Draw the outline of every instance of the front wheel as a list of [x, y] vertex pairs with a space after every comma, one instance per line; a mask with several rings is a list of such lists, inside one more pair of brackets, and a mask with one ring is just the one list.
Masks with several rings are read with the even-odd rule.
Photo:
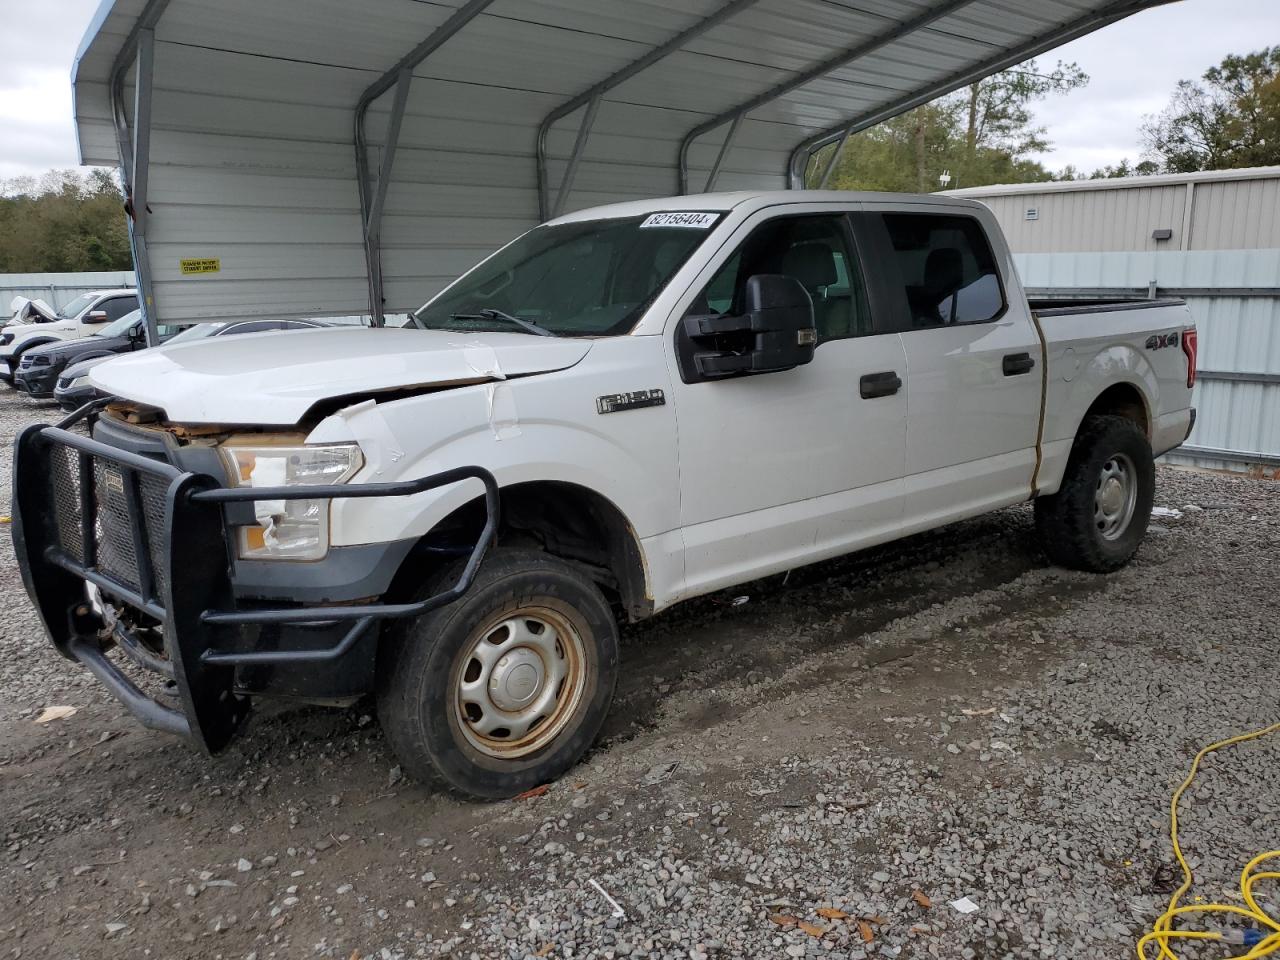
[[1148, 527], [1154, 496], [1154, 461], [1147, 437], [1131, 419], [1109, 415], [1086, 418], [1073, 446], [1059, 492], [1035, 500], [1035, 524], [1040, 543], [1052, 562], [1061, 566], [1095, 572], [1110, 572], [1126, 564], [1138, 549]]
[[[609, 605], [594, 582], [580, 570], [559, 559], [537, 551], [499, 549], [488, 556], [470, 590], [456, 602], [389, 631], [380, 649], [378, 668], [378, 714], [394, 753], [413, 777], [480, 798], [502, 799], [555, 779], [580, 759], [597, 736], [614, 693], [618, 660], [618, 629]], [[444, 576], [444, 587], [458, 575], [455, 569]]]

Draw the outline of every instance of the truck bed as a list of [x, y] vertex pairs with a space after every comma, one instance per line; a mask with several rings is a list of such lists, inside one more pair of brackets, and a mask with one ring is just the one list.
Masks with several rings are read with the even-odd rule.
[[1142, 299], [1119, 299], [1054, 297], [1038, 297], [1029, 299], [1029, 308], [1039, 316], [1060, 316], [1162, 307], [1185, 306], [1186, 301], [1178, 298]]

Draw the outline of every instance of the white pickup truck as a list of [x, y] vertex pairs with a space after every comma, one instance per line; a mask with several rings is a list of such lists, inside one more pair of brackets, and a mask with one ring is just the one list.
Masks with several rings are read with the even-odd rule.
[[0, 332], [0, 380], [11, 384], [24, 353], [34, 347], [89, 336], [128, 313], [138, 310], [137, 291], [128, 287], [87, 292], [75, 298], [58, 311], [52, 311], [43, 301], [15, 298], [10, 306], [14, 318]]
[[[588, 209], [535, 228], [479, 264], [397, 327], [257, 335], [143, 351], [96, 366], [91, 378], [117, 401], [83, 412], [93, 432], [32, 426], [17, 440], [15, 536], [27, 586], [59, 651], [87, 666], [148, 725], [181, 734], [215, 753], [239, 731], [257, 695], [340, 703], [374, 692], [389, 744], [411, 773], [478, 797], [507, 797], [562, 775], [593, 742], [610, 703], [619, 669], [618, 620], [647, 618], [681, 600], [1033, 499], [1037, 532], [1052, 562], [1101, 573], [1125, 565], [1141, 544], [1153, 503], [1154, 456], [1180, 445], [1191, 430], [1197, 335], [1182, 301], [1028, 304], [993, 216], [978, 203], [929, 196], [780, 192], [689, 196]], [[139, 664], [164, 678], [160, 690], [145, 694]]]

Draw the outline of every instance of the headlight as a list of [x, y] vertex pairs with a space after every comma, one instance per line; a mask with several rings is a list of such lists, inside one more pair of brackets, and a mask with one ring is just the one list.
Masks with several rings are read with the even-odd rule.
[[[341, 484], [350, 479], [363, 465], [362, 453], [354, 443], [322, 446], [225, 446], [220, 449], [233, 482], [240, 486], [267, 487]], [[257, 525], [239, 527], [239, 550], [241, 558], [312, 560], [323, 558], [328, 548], [329, 500], [271, 500], [253, 501]]]
[[77, 389], [88, 385], [88, 375], [84, 374], [76, 377], [68, 381], [65, 378], [59, 382], [59, 385], [65, 389]]

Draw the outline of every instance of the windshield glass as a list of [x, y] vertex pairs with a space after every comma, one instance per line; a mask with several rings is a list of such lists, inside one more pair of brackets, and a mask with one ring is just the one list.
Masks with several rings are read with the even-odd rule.
[[128, 335], [130, 327], [140, 319], [141, 313], [140, 309], [126, 314], [94, 333], [93, 336], [104, 337], [119, 337]]
[[232, 321], [222, 321], [220, 322], [202, 322], [191, 325], [172, 337], [168, 342], [172, 343], [187, 342], [201, 339], [211, 336], [228, 325]]
[[556, 336], [600, 336], [626, 333], [714, 226], [719, 214], [656, 215], [580, 222], [535, 228], [489, 259], [415, 313], [425, 328], [535, 332], [509, 319], [518, 318]]
[[58, 316], [63, 319], [72, 319], [85, 309], [97, 296], [94, 294], [84, 294], [71, 301], [58, 311]]

